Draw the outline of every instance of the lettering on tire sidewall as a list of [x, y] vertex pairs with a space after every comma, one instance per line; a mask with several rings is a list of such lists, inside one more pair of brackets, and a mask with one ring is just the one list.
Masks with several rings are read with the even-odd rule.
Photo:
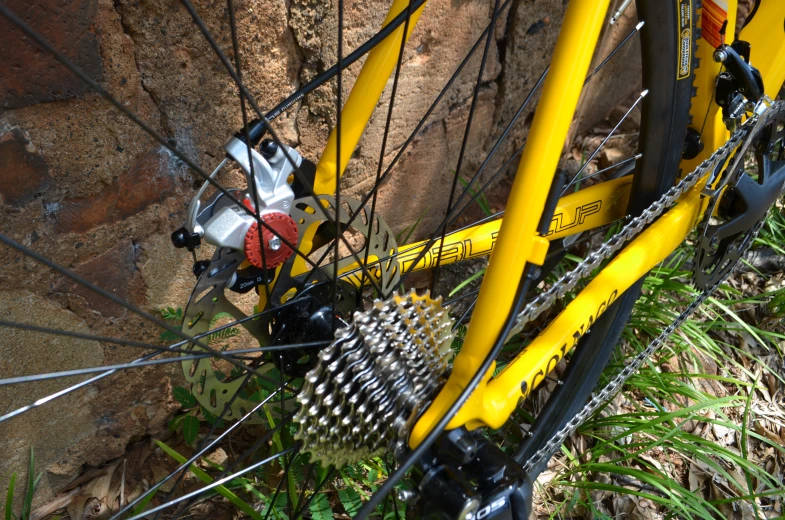
[[678, 59], [677, 80], [685, 79], [690, 77], [692, 54], [692, 11], [691, 0], [677, 0], [678, 34]]

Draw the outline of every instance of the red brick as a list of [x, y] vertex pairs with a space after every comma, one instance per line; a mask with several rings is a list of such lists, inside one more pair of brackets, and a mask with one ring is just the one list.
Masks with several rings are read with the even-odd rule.
[[[55, 60], [53, 56], [41, 48], [17, 27], [4, 17], [0, 16], [0, 95], [0, 108], [18, 108], [48, 101], [60, 100], [78, 96], [90, 90], [84, 82]], [[98, 0], [3, 0], [5, 5], [93, 79], [100, 82], [102, 75], [102, 65], [98, 41], [95, 31], [95, 18], [98, 8]]]
[[[124, 300], [129, 300], [129, 285], [136, 269], [135, 264], [138, 252], [131, 242], [126, 240], [121, 242], [116, 246], [108, 251], [74, 268], [74, 272], [95, 285]], [[124, 315], [125, 309], [82, 285], [75, 283], [70, 280], [64, 279], [54, 290], [81, 296], [86, 300], [90, 308], [99, 312], [106, 317], [120, 317]]]
[[18, 207], [25, 204], [47, 189], [51, 182], [47, 164], [41, 156], [27, 149], [28, 142], [20, 130], [14, 130], [0, 136], [0, 203], [6, 204]]
[[175, 182], [168, 170], [168, 157], [155, 152], [148, 152], [140, 157], [128, 171], [122, 174], [107, 188], [95, 195], [64, 200], [57, 213], [55, 228], [59, 233], [84, 233], [101, 225], [119, 222], [140, 212], [152, 204], [161, 202], [175, 193]]

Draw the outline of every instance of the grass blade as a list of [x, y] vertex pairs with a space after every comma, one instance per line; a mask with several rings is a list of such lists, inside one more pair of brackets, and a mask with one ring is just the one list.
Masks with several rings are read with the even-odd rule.
[[17, 474], [14, 472], [11, 476], [6, 498], [5, 507], [5, 520], [13, 520], [12, 509], [14, 493]]
[[[240, 498], [226, 487], [222, 485], [215, 488], [216, 491], [239, 509], [255, 520], [262, 520], [263, 517], [250, 505]], [[184, 464], [187, 460], [186, 458], [164, 443], [159, 440], [155, 440], [156, 444], [166, 453], [180, 464]], [[196, 465], [191, 464], [189, 471], [206, 484], [210, 484], [215, 480]]]

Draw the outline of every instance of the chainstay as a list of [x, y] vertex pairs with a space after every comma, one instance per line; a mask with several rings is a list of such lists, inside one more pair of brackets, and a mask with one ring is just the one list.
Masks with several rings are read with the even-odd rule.
[[[565, 274], [548, 289], [540, 294], [523, 309], [518, 316], [516, 324], [508, 335], [507, 340], [519, 332], [529, 323], [535, 320], [556, 302], [574, 289], [581, 280], [588, 277], [604, 261], [609, 259], [668, 209], [677, 203], [679, 198], [719, 165], [725, 162], [731, 153], [753, 129], [760, 117], [756, 116], [750, 118], [732, 135], [728, 141], [695, 169], [648, 207], [638, 216], [630, 220], [619, 232], [580, 262], [573, 270]], [[785, 102], [776, 102], [764, 113], [763, 117], [769, 117], [785, 107]]]
[[[528, 472], [552, 455], [572, 433], [618, 392], [630, 376], [636, 372], [665, 342], [711, 295], [730, 275], [733, 270], [712, 286], [705, 290], [672, 322], [642, 351], [607, 385], [598, 393], [594, 394], [589, 402], [561, 429], [523, 465], [523, 469]], [[756, 236], [762, 226], [765, 219], [761, 219], [751, 235]]]

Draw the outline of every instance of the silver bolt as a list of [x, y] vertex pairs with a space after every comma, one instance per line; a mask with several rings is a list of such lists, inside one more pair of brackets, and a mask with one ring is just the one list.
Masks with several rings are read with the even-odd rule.
[[719, 63], [723, 62], [727, 59], [728, 55], [727, 52], [721, 49], [717, 49], [713, 54], [713, 58], [715, 62], [719, 62]]
[[274, 237], [269, 240], [268, 245], [269, 249], [273, 251], [277, 251], [281, 246], [281, 241], [279, 237]]
[[416, 494], [415, 492], [410, 490], [398, 489], [397, 492], [397, 499], [403, 502], [407, 502], [415, 496]]

